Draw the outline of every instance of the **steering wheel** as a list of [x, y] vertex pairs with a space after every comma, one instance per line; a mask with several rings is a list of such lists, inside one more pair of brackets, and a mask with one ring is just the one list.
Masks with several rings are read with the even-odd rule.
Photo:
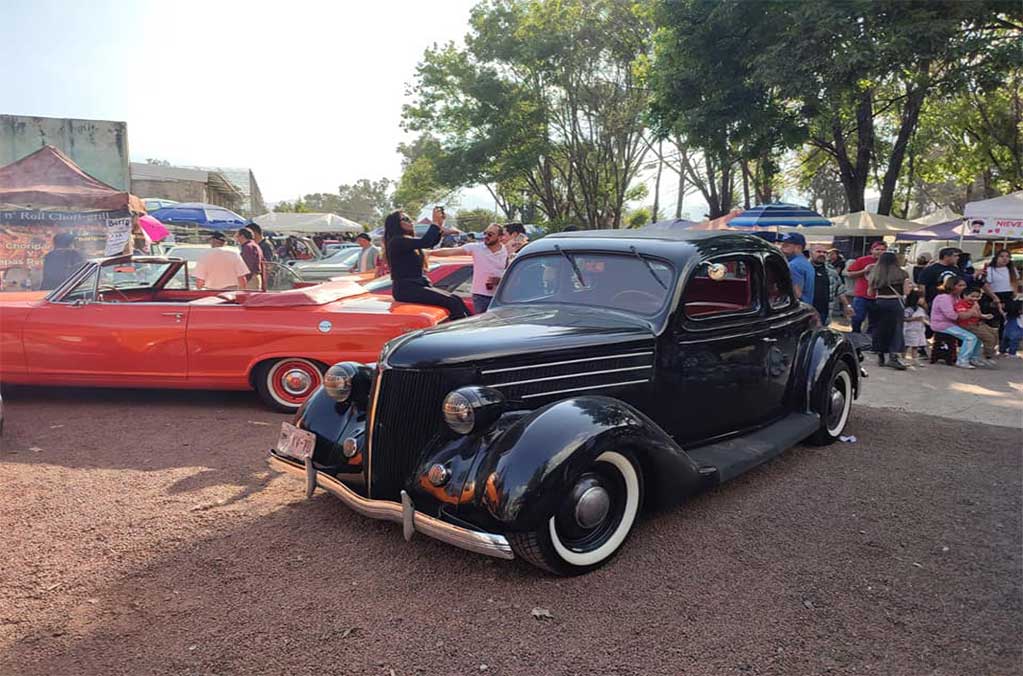
[[[98, 290], [98, 297], [101, 302], [130, 302], [129, 297], [121, 291], [115, 287], [104, 287]], [[113, 300], [105, 298], [104, 294], [111, 292], [117, 293], [121, 298], [121, 300]]]
[[[650, 292], [632, 289], [620, 291], [612, 296], [609, 302], [613, 305], [618, 306], [626, 306], [637, 303], [641, 305], [648, 304], [653, 310], [661, 306], [662, 299]], [[628, 297], [635, 297], [636, 299], [632, 304], [627, 301]]]

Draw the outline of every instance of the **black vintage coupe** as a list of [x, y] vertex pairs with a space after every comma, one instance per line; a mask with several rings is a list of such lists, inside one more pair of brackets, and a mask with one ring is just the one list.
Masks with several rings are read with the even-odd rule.
[[666, 507], [739, 475], [803, 441], [827, 445], [842, 433], [858, 390], [860, 373], [855, 349], [843, 335], [821, 326], [815, 310], [794, 298], [787, 261], [760, 237], [738, 234], [646, 234], [634, 231], [592, 231], [552, 235], [528, 245], [509, 267], [488, 313], [395, 338], [384, 347], [377, 364], [337, 363], [326, 373], [323, 386], [284, 427], [270, 465], [305, 477], [308, 495], [320, 486], [363, 515], [402, 523], [406, 540], [416, 531], [472, 551], [507, 559], [518, 557], [557, 574], [579, 574], [603, 565], [622, 547], [642, 507]]

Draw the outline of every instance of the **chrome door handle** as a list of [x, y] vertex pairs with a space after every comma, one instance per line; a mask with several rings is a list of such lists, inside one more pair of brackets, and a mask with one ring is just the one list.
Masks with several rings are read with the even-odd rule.
[[181, 322], [184, 313], [178, 312], [166, 312], [162, 314], [161, 312], [162, 316], [175, 317], [177, 324]]
[[779, 339], [775, 338], [767, 337], [763, 337], [761, 340], [766, 343], [777, 343]]

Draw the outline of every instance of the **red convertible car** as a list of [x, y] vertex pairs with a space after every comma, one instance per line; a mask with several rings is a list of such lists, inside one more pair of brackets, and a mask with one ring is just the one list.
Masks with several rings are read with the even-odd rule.
[[125, 256], [89, 262], [52, 292], [0, 293], [0, 383], [42, 385], [246, 390], [255, 388], [268, 405], [279, 411], [294, 411], [321, 384], [323, 370], [341, 360], [375, 361], [385, 341], [412, 330], [433, 326], [448, 317], [441, 308], [395, 302], [349, 282], [332, 282], [277, 292], [198, 290], [190, 287], [185, 260], [170, 258]]

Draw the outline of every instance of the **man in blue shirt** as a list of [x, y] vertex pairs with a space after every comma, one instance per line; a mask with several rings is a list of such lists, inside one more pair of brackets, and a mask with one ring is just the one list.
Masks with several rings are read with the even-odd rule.
[[799, 233], [786, 233], [779, 242], [781, 250], [788, 260], [795, 295], [803, 302], [813, 305], [815, 283], [815, 272], [813, 266], [803, 254], [806, 244], [805, 237]]

